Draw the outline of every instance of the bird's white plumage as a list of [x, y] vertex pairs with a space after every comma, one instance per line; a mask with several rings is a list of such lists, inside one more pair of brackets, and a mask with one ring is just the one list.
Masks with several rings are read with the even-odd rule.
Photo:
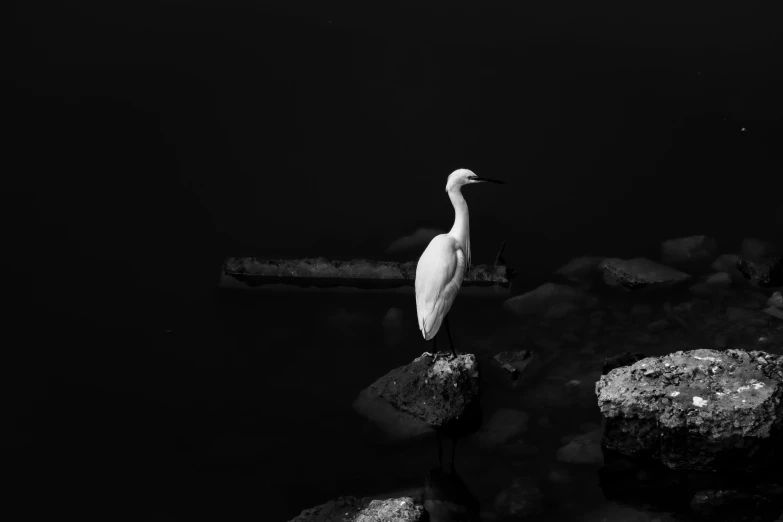
[[461, 193], [461, 187], [468, 184], [486, 182], [503, 183], [498, 181], [476, 176], [471, 170], [459, 169], [451, 173], [447, 179], [446, 191], [455, 209], [455, 222], [449, 233], [439, 235], [433, 238], [421, 256], [417, 266], [415, 282], [415, 292], [419, 327], [425, 340], [434, 339], [442, 323], [449, 311], [459, 290], [466, 272], [469, 268], [471, 260], [469, 222], [469, 214], [467, 204]]
[[466, 257], [463, 247], [457, 239], [449, 234], [441, 234], [432, 239], [419, 260], [416, 271], [415, 286], [416, 303], [419, 327], [425, 340], [430, 340], [436, 335], [444, 318], [450, 309], [462, 283], [466, 267]]

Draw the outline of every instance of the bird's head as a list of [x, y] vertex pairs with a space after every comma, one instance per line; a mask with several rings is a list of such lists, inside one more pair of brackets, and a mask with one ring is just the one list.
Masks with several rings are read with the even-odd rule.
[[459, 190], [464, 185], [475, 183], [488, 182], [500, 184], [504, 184], [504, 182], [487, 178], [479, 177], [471, 171], [467, 169], [458, 169], [450, 174], [447, 180], [446, 191]]

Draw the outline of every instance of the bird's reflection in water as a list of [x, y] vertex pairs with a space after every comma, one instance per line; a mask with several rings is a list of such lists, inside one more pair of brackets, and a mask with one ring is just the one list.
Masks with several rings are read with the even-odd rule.
[[478, 500], [470, 491], [462, 479], [458, 475], [454, 466], [457, 441], [456, 437], [452, 439], [451, 464], [451, 472], [447, 471], [443, 464], [441, 434], [436, 431], [438, 441], [439, 465], [430, 471], [425, 483], [424, 494], [424, 506], [429, 515], [430, 522], [479, 522], [480, 505]]

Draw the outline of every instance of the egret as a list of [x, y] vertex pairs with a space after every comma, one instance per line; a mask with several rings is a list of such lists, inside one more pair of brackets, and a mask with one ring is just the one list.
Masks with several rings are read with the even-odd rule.
[[435, 339], [442, 323], [445, 322], [452, 353], [456, 357], [447, 315], [461, 286], [464, 276], [470, 268], [471, 257], [468, 206], [461, 192], [462, 186], [475, 183], [488, 182], [501, 184], [505, 182], [480, 177], [466, 169], [458, 169], [448, 176], [446, 190], [455, 211], [454, 225], [448, 233], [435, 236], [423, 252], [417, 265], [415, 281], [415, 295], [419, 328], [425, 340]]

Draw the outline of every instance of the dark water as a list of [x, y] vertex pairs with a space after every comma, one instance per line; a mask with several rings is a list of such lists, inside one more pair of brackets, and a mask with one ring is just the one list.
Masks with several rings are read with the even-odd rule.
[[[377, 496], [423, 486], [427, 474], [438, 463], [435, 436], [399, 445], [383, 444], [351, 406], [359, 391], [377, 378], [431, 348], [417, 334], [413, 294], [409, 293], [349, 291], [245, 292], [221, 291], [205, 299], [168, 303], [169, 309], [146, 318], [140, 311], [138, 328], [121, 327], [89, 320], [28, 314], [28, 320], [15, 325], [18, 338], [6, 351], [7, 397], [15, 404], [11, 443], [6, 452], [17, 495], [30, 520], [47, 513], [78, 513], [81, 517], [117, 520], [290, 520], [302, 510], [343, 495]], [[476, 353], [482, 365], [482, 406], [486, 416], [503, 407], [527, 412], [527, 432], [502, 449], [482, 449], [470, 437], [459, 441], [455, 468], [484, 511], [494, 511], [494, 500], [518, 477], [534, 482], [541, 492], [541, 513], [530, 520], [667, 520], [667, 516], [608, 503], [599, 483], [598, 464], [563, 464], [555, 458], [567, 435], [592, 430], [601, 422], [593, 388], [605, 356], [627, 349], [630, 344], [590, 337], [582, 317], [570, 326], [554, 323], [541, 328], [502, 311], [503, 294], [484, 296], [461, 295], [452, 309], [451, 322], [458, 351]], [[504, 374], [491, 367], [489, 356], [502, 350], [529, 347], [545, 352], [548, 345], [536, 337], [559, 337], [567, 332], [575, 334], [555, 348], [554, 359], [530, 385], [510, 388]], [[681, 348], [671, 339], [646, 347], [648, 355], [667, 353]], [[393, 306], [402, 310], [402, 325], [383, 327], [383, 318]], [[567, 392], [565, 383], [573, 378], [581, 382]], [[150, 309], [158, 297], [150, 294]]]

